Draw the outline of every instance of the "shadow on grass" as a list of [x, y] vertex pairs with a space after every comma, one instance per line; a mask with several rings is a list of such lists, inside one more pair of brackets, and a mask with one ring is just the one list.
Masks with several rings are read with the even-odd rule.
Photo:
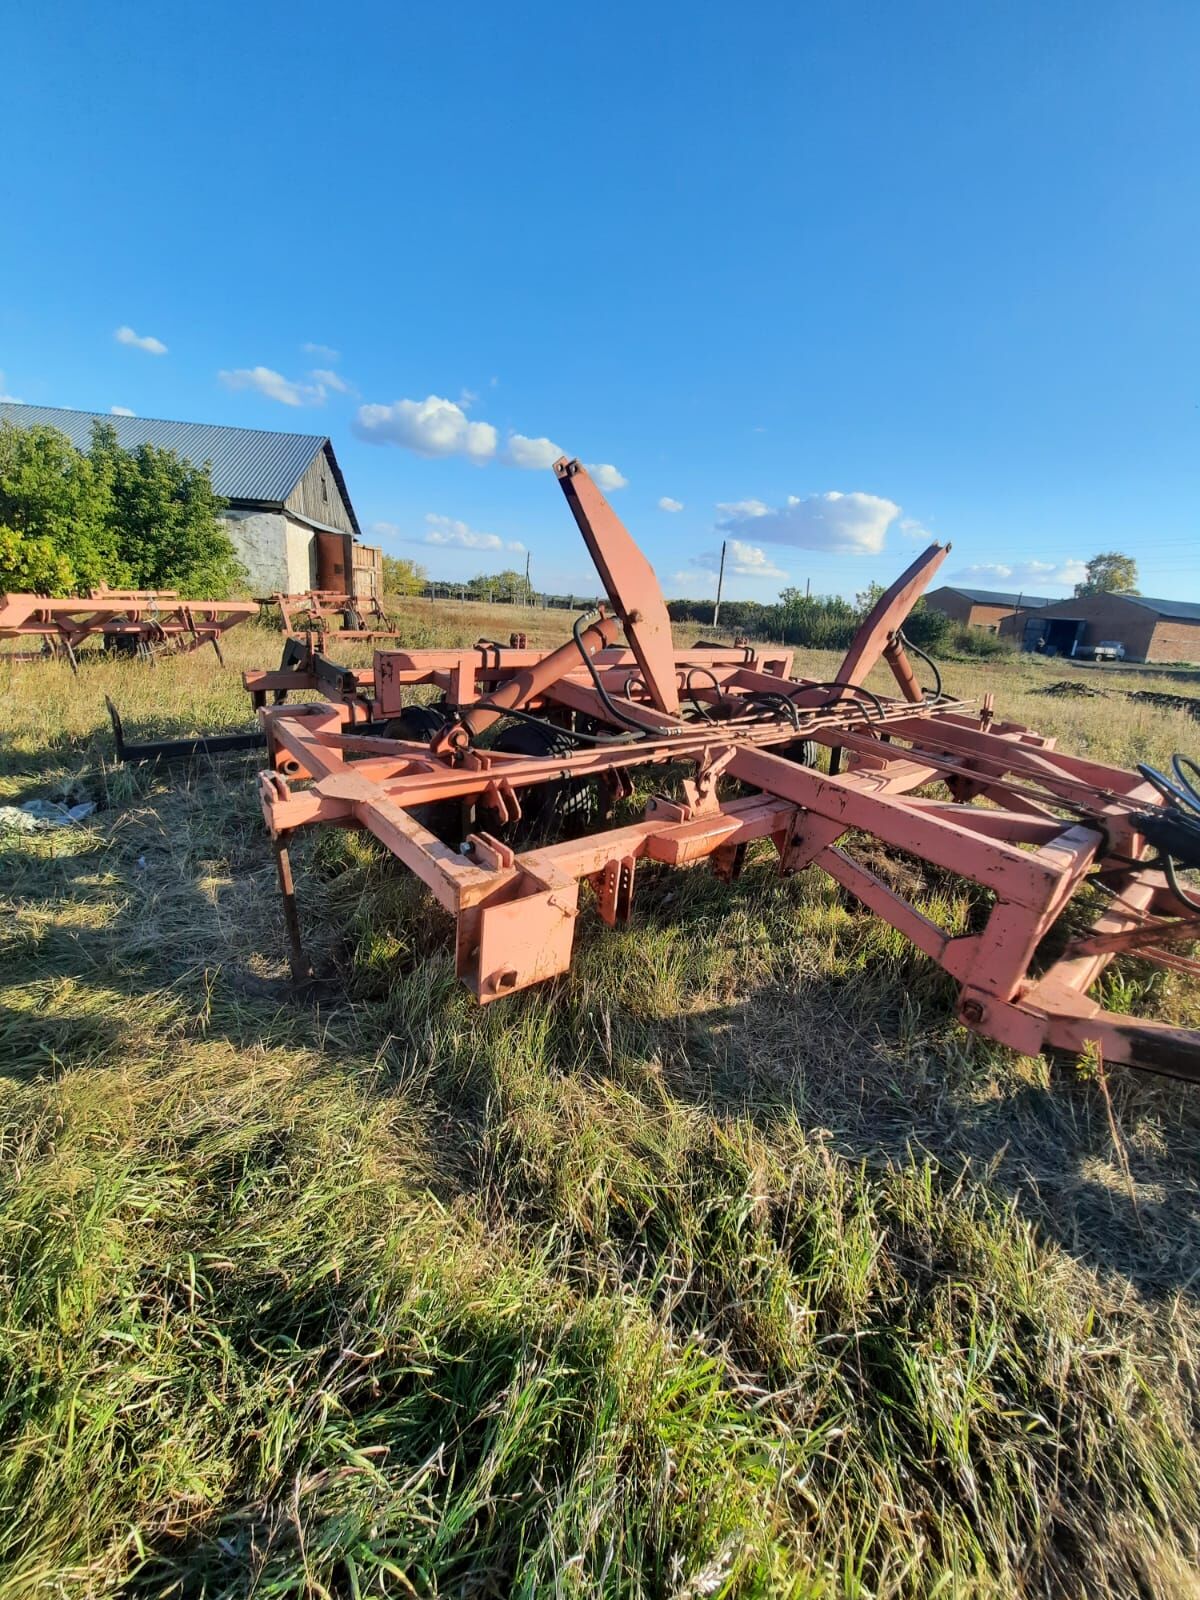
[[[0, 863], [12, 903], [2, 961], [14, 989], [0, 1017], [5, 1073], [16, 1078], [161, 1052], [173, 1038], [222, 1036], [238, 1049], [282, 1046], [315, 1050], [362, 1077], [372, 1093], [415, 1092], [443, 1135], [434, 1187], [447, 1194], [480, 1186], [479, 1158], [502, 1107], [505, 1062], [526, 1059], [541, 1073], [601, 1077], [654, 1062], [657, 1085], [683, 1108], [700, 1108], [722, 1124], [748, 1118], [766, 1136], [787, 1121], [826, 1131], [842, 1156], [874, 1165], [928, 1153], [952, 1179], [962, 1171], [1006, 1194], [1043, 1234], [1089, 1265], [1121, 1274], [1150, 1296], [1193, 1288], [1200, 1261], [1200, 1101], [1188, 1087], [1114, 1068], [1106, 1089], [1066, 1064], [1023, 1063], [954, 1025], [952, 982], [869, 916], [829, 899], [816, 874], [785, 884], [757, 869], [729, 887], [704, 874], [644, 873], [633, 928], [613, 935], [585, 910], [574, 972], [553, 984], [480, 1012], [453, 980], [452, 930], [411, 879], [374, 855], [322, 862], [323, 841], [300, 847], [297, 876], [303, 921], [320, 969], [345, 981], [299, 997], [289, 982], [274, 868], [244, 762], [131, 777], [128, 808], [103, 815], [103, 827], [5, 842]], [[726, 991], [700, 1010], [693, 994]]]
[[[1102, 1083], [1084, 1079], [1073, 1062], [1019, 1063], [1000, 1048], [957, 1031], [949, 1017], [933, 1018], [934, 1037], [913, 1034], [910, 1006], [876, 1007], [852, 981], [807, 982], [802, 993], [771, 991], [690, 1017], [684, 1056], [665, 1073], [673, 1095], [703, 1103], [720, 1119], [748, 1116], [767, 1137], [786, 1118], [829, 1133], [832, 1147], [845, 1158], [874, 1165], [932, 1155], [949, 1183], [966, 1173], [1009, 1197], [1039, 1232], [1091, 1267], [1119, 1274], [1151, 1297], [1194, 1290], [1200, 1273], [1200, 1173], [1195, 1154], [1200, 1136], [1200, 1110], [1190, 1087], [1113, 1067], [1108, 1074], [1111, 1120]], [[783, 1029], [795, 1028], [793, 1041], [780, 1047]]]

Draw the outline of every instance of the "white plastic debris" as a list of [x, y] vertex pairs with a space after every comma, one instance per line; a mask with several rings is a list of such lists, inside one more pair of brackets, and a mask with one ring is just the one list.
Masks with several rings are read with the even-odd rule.
[[0, 827], [24, 833], [34, 833], [54, 828], [77, 825], [98, 809], [95, 802], [83, 802], [70, 806], [47, 800], [34, 799], [17, 806], [8, 805], [0, 806]]

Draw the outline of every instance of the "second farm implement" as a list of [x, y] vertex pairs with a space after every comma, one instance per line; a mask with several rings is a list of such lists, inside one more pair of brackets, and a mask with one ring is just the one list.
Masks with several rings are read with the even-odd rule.
[[[345, 673], [336, 697], [314, 703], [262, 705], [267, 689], [283, 694], [285, 674], [248, 674], [267, 736], [271, 768], [259, 775], [262, 811], [275, 844], [295, 976], [310, 974], [297, 919], [288, 843], [295, 830], [324, 825], [364, 827], [430, 888], [456, 921], [456, 972], [485, 1004], [568, 970], [586, 881], [607, 924], [629, 919], [642, 861], [684, 866], [708, 859], [723, 877], [736, 875], [751, 841], [770, 839], [785, 874], [816, 864], [957, 980], [963, 1024], [1024, 1053], [1099, 1048], [1107, 1060], [1200, 1080], [1200, 1032], [1108, 1011], [1089, 992], [1114, 955], [1128, 952], [1196, 976], [1200, 964], [1178, 951], [1200, 938], [1200, 909], [1180, 875], [1200, 862], [1200, 768], [1178, 756], [1173, 778], [1144, 767], [1135, 773], [1056, 751], [1053, 740], [918, 684], [902, 625], [949, 548], [932, 544], [877, 602], [831, 682], [790, 676], [791, 655], [701, 645], [677, 650], [653, 570], [582, 465], [562, 458], [554, 470], [609, 598], [550, 653], [483, 642], [472, 650], [377, 650], [371, 675]], [[860, 858], [863, 835], [977, 885], [976, 916], [966, 932], [941, 928]], [[616, 827], [610, 817], [641, 769], [669, 767], [685, 774], [672, 796], [652, 796], [639, 819]], [[865, 681], [882, 660], [899, 692], [878, 694]], [[1063, 915], [1081, 894], [1095, 904], [1090, 927]]]

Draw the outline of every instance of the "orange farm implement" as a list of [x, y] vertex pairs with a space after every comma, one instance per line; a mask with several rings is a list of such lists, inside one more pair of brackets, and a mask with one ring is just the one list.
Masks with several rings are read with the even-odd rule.
[[396, 630], [377, 597], [357, 598], [340, 592], [314, 590], [296, 594], [277, 593], [261, 603], [278, 607], [283, 630], [288, 635], [334, 635], [343, 640], [371, 640], [396, 637]]
[[[456, 971], [485, 1004], [567, 970], [586, 882], [606, 923], [630, 919], [640, 863], [710, 863], [725, 878], [737, 873], [751, 841], [771, 840], [784, 874], [817, 865], [959, 982], [958, 1016], [967, 1027], [1021, 1051], [1101, 1049], [1104, 1059], [1200, 1080], [1200, 1032], [1108, 1011], [1088, 993], [1114, 956], [1130, 952], [1177, 971], [1200, 975], [1200, 964], [1177, 951], [1200, 939], [1200, 905], [1180, 876], [1200, 862], [1200, 767], [1179, 756], [1172, 778], [1144, 766], [1135, 773], [1056, 751], [1053, 740], [995, 717], [989, 698], [977, 707], [918, 684], [902, 624], [949, 548], [932, 544], [876, 603], [831, 682], [791, 676], [791, 654], [706, 645], [676, 650], [654, 572], [583, 466], [561, 458], [554, 468], [610, 602], [576, 621], [571, 639], [550, 653], [483, 642], [471, 650], [377, 650], [372, 673], [326, 666], [330, 698], [302, 705], [263, 703], [320, 680], [311, 661], [295, 673], [246, 675], [267, 734], [270, 768], [259, 776], [262, 810], [275, 845], [295, 977], [310, 976], [297, 919], [288, 842], [295, 830], [324, 825], [365, 828], [425, 883], [456, 921]], [[974, 926], [951, 932], [918, 910], [861, 858], [873, 840], [978, 886]], [[668, 767], [681, 777], [671, 797], [652, 795], [638, 819], [616, 827], [608, 820], [639, 772]], [[882, 661], [899, 692], [877, 693], [865, 680]], [[1090, 926], [1064, 914], [1079, 896], [1092, 911]]]
[[28, 594], [0, 594], [0, 640], [41, 639], [40, 651], [19, 653], [20, 660], [36, 656], [65, 656], [75, 668], [79, 646], [91, 636], [99, 636], [107, 650], [151, 657], [159, 654], [186, 652], [210, 643], [221, 660], [220, 638], [227, 630], [259, 612], [255, 601], [182, 600], [174, 591], [100, 590], [85, 598], [58, 599]]

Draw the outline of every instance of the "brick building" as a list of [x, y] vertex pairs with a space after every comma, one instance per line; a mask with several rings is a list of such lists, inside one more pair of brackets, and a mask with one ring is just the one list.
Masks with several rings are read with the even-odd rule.
[[953, 586], [942, 586], [926, 596], [926, 605], [942, 612], [956, 622], [997, 632], [1001, 622], [1019, 611], [1023, 613], [1033, 609], [1039, 609], [1052, 603], [1048, 598], [1025, 594], [1000, 592]]
[[1028, 650], [1048, 649], [1059, 655], [1070, 656], [1078, 648], [1113, 641], [1122, 643], [1127, 659], [1155, 662], [1179, 662], [1200, 663], [1200, 603], [1107, 593], [1080, 598], [1058, 600], [1042, 606], [1033, 616], [1013, 615], [1001, 622], [999, 632]]

